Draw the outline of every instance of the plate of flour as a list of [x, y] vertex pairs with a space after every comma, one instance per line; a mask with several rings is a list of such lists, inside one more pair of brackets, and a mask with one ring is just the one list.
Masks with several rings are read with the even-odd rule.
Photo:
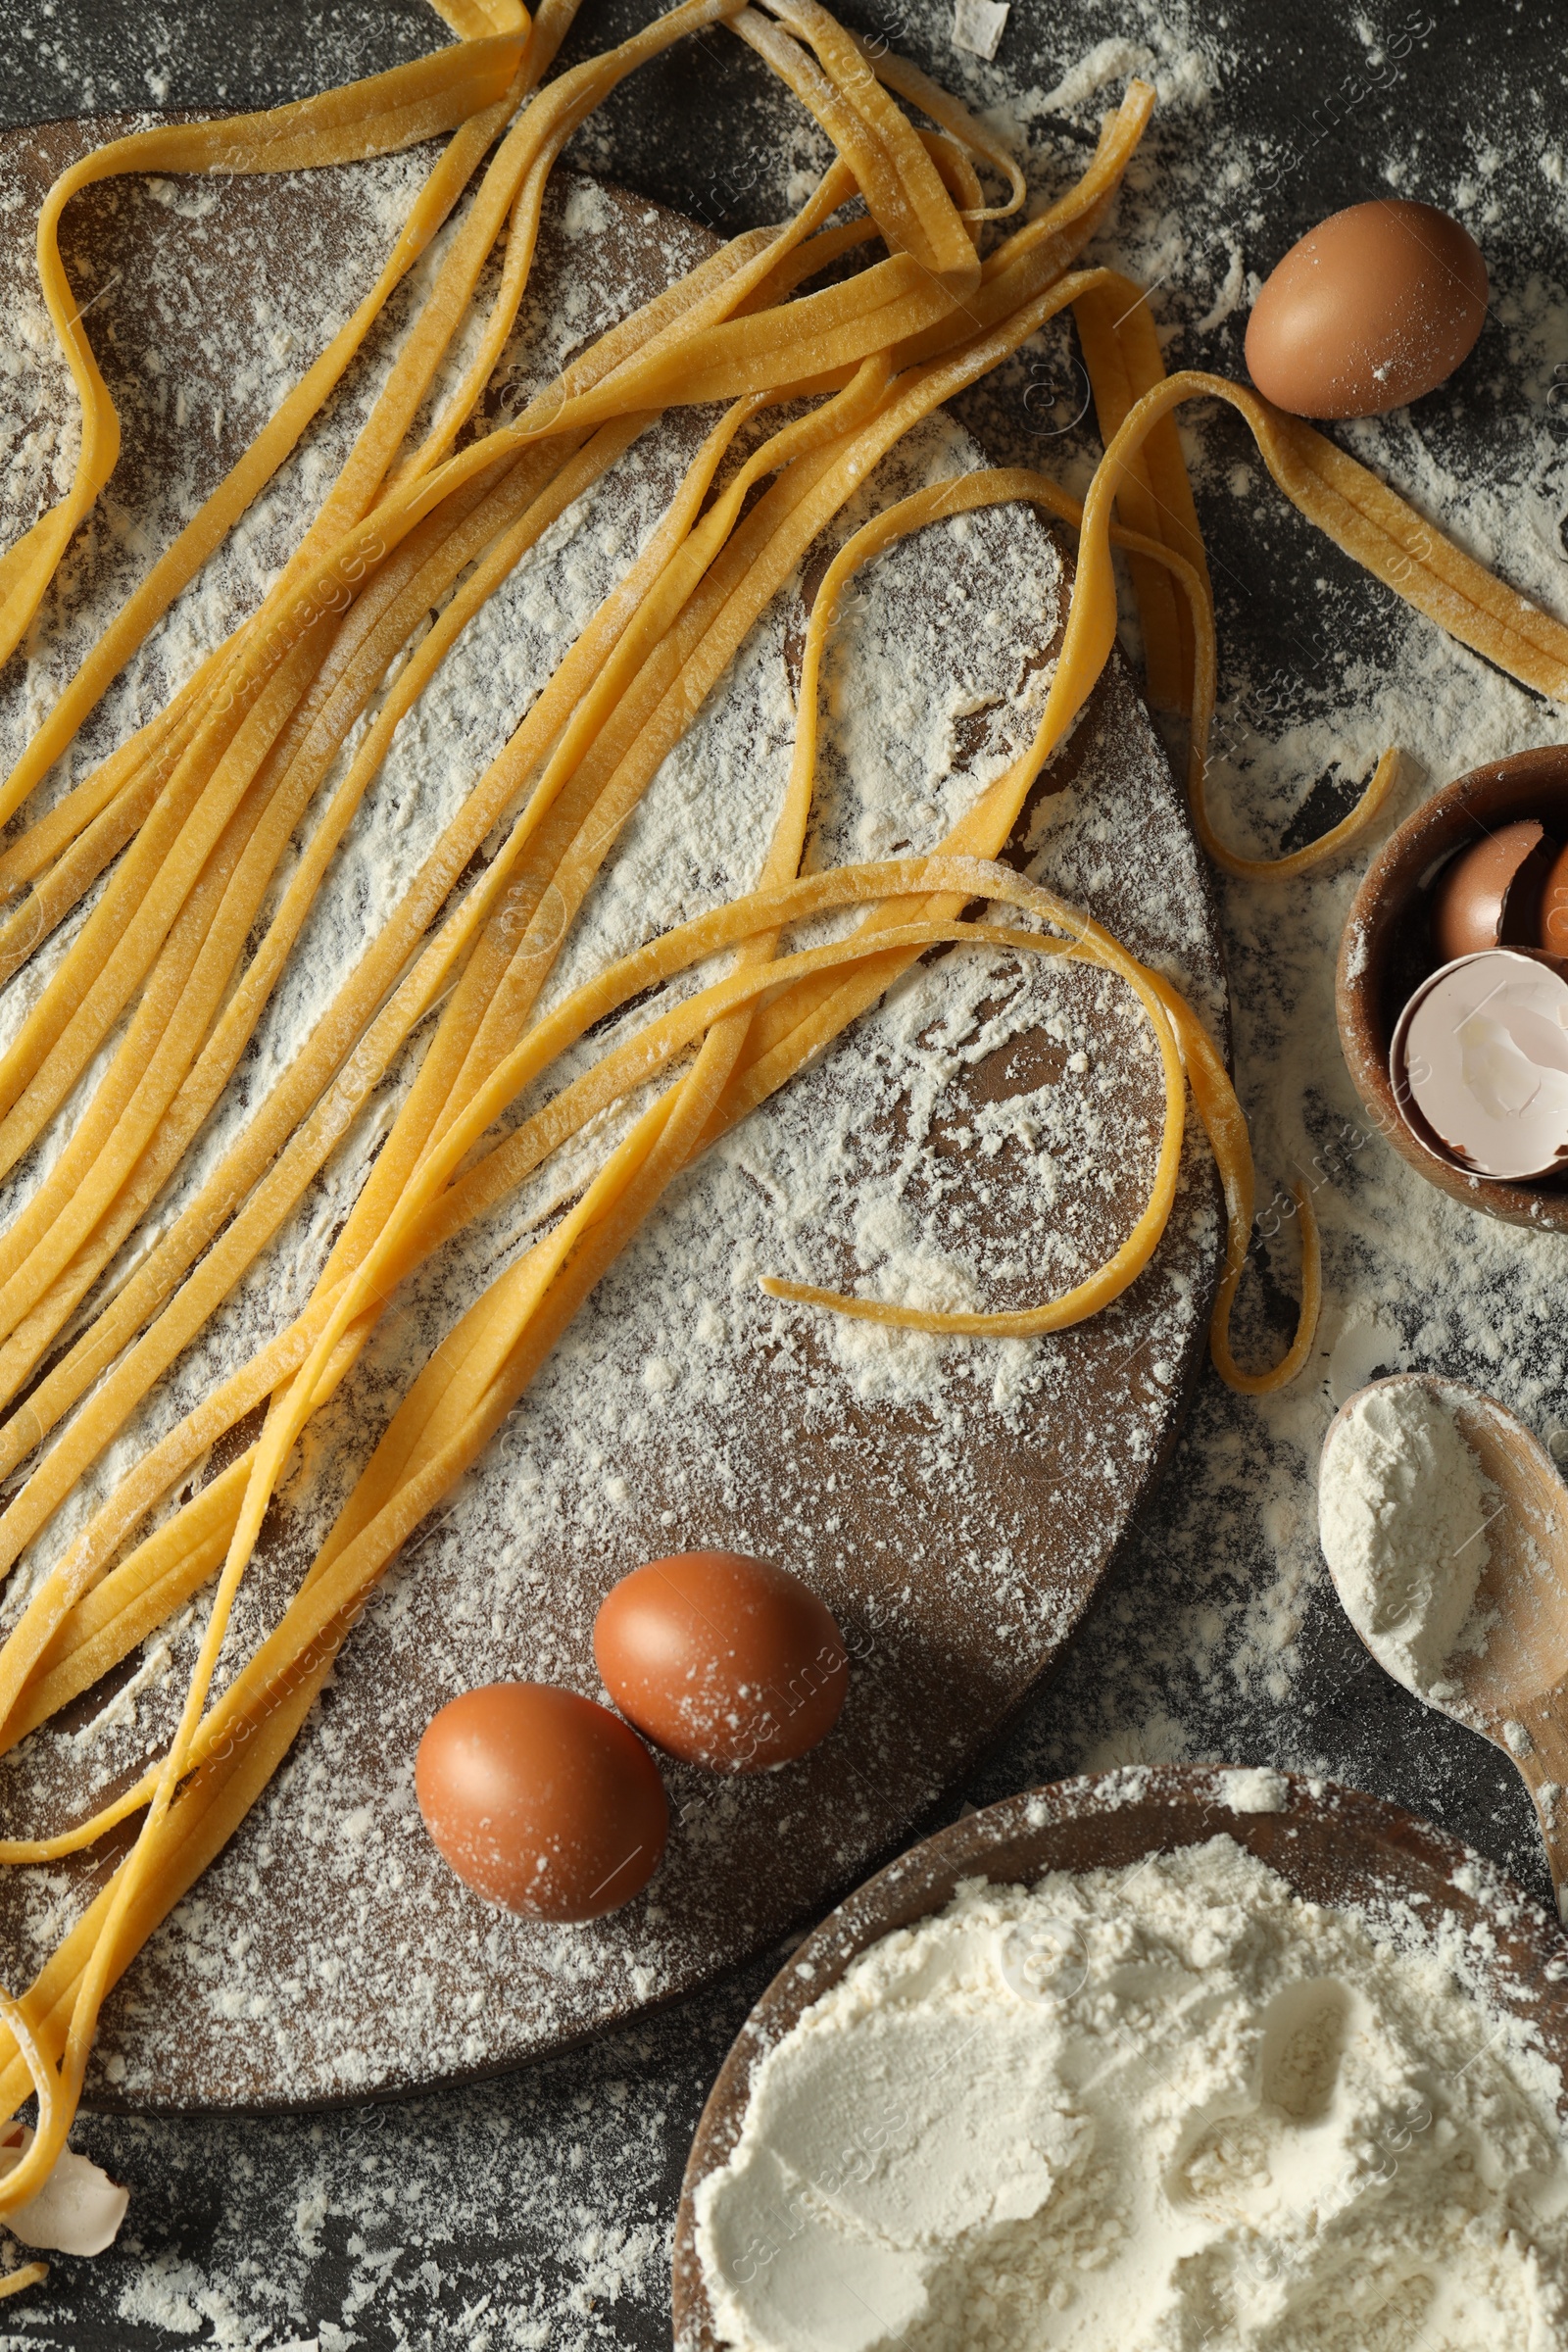
[[674, 2267], [678, 2352], [916, 2352], [952, 2342], [1136, 2352], [1191, 2340], [1241, 2352], [1267, 2346], [1557, 2344], [1568, 2317], [1568, 2160], [1562, 2067], [1568, 2056], [1568, 1959], [1555, 1927], [1481, 1858], [1425, 1822], [1363, 1794], [1265, 1768], [1163, 1767], [1093, 1775], [1014, 1797], [961, 1820], [871, 1880], [794, 1954], [753, 2012], [705, 2111], [686, 2172]]

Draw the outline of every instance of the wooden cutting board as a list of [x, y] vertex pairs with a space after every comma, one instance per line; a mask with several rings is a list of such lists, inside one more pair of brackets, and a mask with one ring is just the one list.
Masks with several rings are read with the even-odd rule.
[[[1218, 1189], [1200, 1137], [1157, 1257], [1114, 1312], [1059, 1338], [1005, 1347], [890, 1335], [765, 1299], [756, 1278], [768, 1270], [872, 1282], [916, 1298], [1013, 1303], [1048, 1296], [1109, 1250], [1135, 1215], [1152, 1163], [1158, 1069], [1117, 985], [1082, 967], [1019, 975], [960, 955], [916, 975], [665, 1200], [469, 1478], [395, 1565], [274, 1787], [110, 1999], [88, 2091], [99, 2104], [178, 2108], [313, 2104], [398, 2091], [499, 2068], [583, 2037], [699, 1985], [821, 1911], [915, 1827], [1031, 1691], [1072, 1632], [1171, 1446], [1198, 1369], [1221, 1235]], [[737, 1782], [667, 1764], [671, 1846], [645, 1896], [591, 1927], [554, 1928], [494, 1912], [453, 1879], [424, 1837], [411, 1790], [416, 1739], [448, 1697], [496, 1678], [551, 1679], [599, 1696], [589, 1631], [604, 1591], [646, 1556], [698, 1544], [770, 1552], [809, 1580], [838, 1614], [854, 1657], [851, 1697], [834, 1736], [799, 1765]], [[278, 179], [120, 182], [77, 198], [66, 219], [66, 255], [126, 429], [122, 464], [0, 697], [9, 753], [110, 609], [246, 443], [379, 264], [427, 156]], [[931, 845], [1031, 729], [1065, 609], [1065, 557], [1030, 512], [1012, 509], [929, 532], [879, 562], [845, 619], [826, 703], [816, 863]], [[676, 415], [654, 431], [512, 579], [401, 732], [216, 1133], [306, 1033], [354, 947], [626, 561], [705, 418]], [[1017, 856], [1180, 981], [1224, 1033], [1224, 975], [1206, 878], [1156, 734], [1118, 658], [1019, 828]], [[620, 841], [585, 912], [576, 971], [749, 884], [783, 782], [806, 607], [798, 581], [779, 597]], [[431, 1345], [576, 1176], [569, 1169], [398, 1295], [381, 1338], [309, 1439], [268, 1529], [233, 1647], [255, 1641]], [[711, 247], [707, 231], [624, 191], [559, 173], [508, 381], [524, 387]], [[30, 245], [38, 199], [61, 167], [122, 123], [56, 123], [0, 140], [0, 290], [8, 315], [0, 539], [24, 529], [72, 454], [74, 405], [34, 292]], [[400, 327], [398, 311], [298, 464], [109, 699], [74, 769], [122, 736], [257, 595], [333, 471]], [[153, 1644], [0, 1770], [6, 1825], [58, 1826], [139, 1767], [172, 1720], [200, 1619]], [[403, 1068], [194, 1357], [136, 1427], [151, 1434], [300, 1302], [409, 1079]], [[5, 1981], [20, 1984], [91, 1886], [92, 1868], [10, 1876], [0, 1893]], [[972, 440], [941, 418], [887, 464], [803, 575], [807, 597], [848, 527], [919, 481], [984, 463]], [[0, 1037], [18, 1022], [26, 975], [0, 1002]]]

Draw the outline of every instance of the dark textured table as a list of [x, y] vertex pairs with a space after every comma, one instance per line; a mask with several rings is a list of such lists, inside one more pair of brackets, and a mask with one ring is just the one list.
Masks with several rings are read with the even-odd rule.
[[[683, 2159], [707, 2088], [772, 1959], [651, 2025], [514, 2078], [403, 2106], [288, 2119], [82, 2120], [76, 2138], [134, 2191], [122, 2241], [95, 2264], [60, 2262], [45, 2294], [6, 2308], [7, 2344], [135, 2347], [186, 2342], [307, 2347], [658, 2345], [668, 2341], [666, 2250]], [[1419, 429], [1455, 481], [1474, 482], [1528, 431], [1536, 502], [1568, 504], [1549, 439], [1568, 363], [1563, 156], [1554, 143], [1564, 78], [1553, 13], [1441, 1], [1363, 12], [1305, 0], [1201, 0], [1161, 29], [1152, 7], [1069, 0], [1048, 12], [1017, 0], [994, 70], [953, 58], [948, 0], [858, 1], [844, 12], [981, 97], [1049, 90], [1099, 43], [1110, 92], [1147, 44], [1175, 80], [1126, 201], [1186, 202], [1204, 232], [1171, 273], [1221, 275], [1227, 158], [1250, 158], [1233, 220], [1248, 268], [1265, 268], [1316, 218], [1387, 186], [1392, 156], [1400, 192], [1470, 205], [1493, 270], [1494, 316], [1460, 391], [1420, 405]], [[1101, 1761], [1183, 1754], [1316, 1769], [1425, 1811], [1545, 1892], [1529, 1802], [1505, 1759], [1424, 1710], [1373, 1668], [1343, 1619], [1310, 1544], [1310, 1410], [1271, 1421], [1207, 1379], [1158, 1499], [1054, 1681], [952, 1809]], [[142, 13], [100, 0], [26, 0], [0, 25], [0, 107], [8, 123], [122, 108], [269, 105], [420, 54], [441, 29], [416, 0], [352, 0], [317, 11], [294, 0], [177, 0]], [[787, 101], [721, 30], [657, 63], [604, 110], [583, 152], [594, 167], [728, 227], [780, 217], [799, 147]], [[1390, 602], [1289, 516], [1212, 495], [1213, 466], [1199, 486], [1219, 590], [1223, 678], [1304, 680], [1386, 640]], [[1564, 1297], [1564, 1246], [1520, 1242], [1539, 1254], [1502, 1267], [1508, 1311], [1406, 1319], [1407, 1360], [1439, 1364], [1519, 1401], [1561, 1458], [1568, 1437], [1551, 1299]], [[1063, 358], [1036, 370], [1034, 400], [979, 399], [971, 418], [999, 450], [1083, 471], [1091, 446], [1071, 423], [1073, 370]], [[639, 0], [587, 0], [567, 56], [604, 46], [653, 12]], [[1352, 1236], [1356, 1192], [1383, 1147], [1362, 1137], [1323, 1163]], [[1203, 361], [1239, 373], [1246, 302], [1234, 288], [1200, 343]], [[1263, 738], [1293, 722], [1291, 694], [1247, 687], [1235, 710]], [[1343, 779], [1328, 771], [1302, 802], [1291, 847], [1343, 806]], [[1102, 103], [1089, 76], [1058, 134], [1056, 177]], [[1492, 1243], [1454, 1261], [1453, 1286], [1502, 1281]], [[1264, 1248], [1265, 1302], [1282, 1321], [1292, 1273]], [[1204, 303], [1156, 295], [1156, 314], [1180, 340]], [[1250, 985], [1258, 966], [1251, 917], [1238, 915], [1234, 954]], [[1356, 1380], [1374, 1371], [1389, 1284], [1378, 1275], [1381, 1324], [1354, 1356]], [[1521, 313], [1537, 322], [1528, 382], [1511, 363]], [[1206, 60], [1207, 101], [1183, 97], [1182, 58]], [[1354, 1293], [1354, 1250], [1331, 1258], [1331, 1289]], [[1534, 740], [1553, 732], [1550, 713], [1519, 698]], [[1218, 457], [1241, 472], [1249, 450], [1239, 431]], [[1539, 1320], [1520, 1338], [1521, 1298]]]

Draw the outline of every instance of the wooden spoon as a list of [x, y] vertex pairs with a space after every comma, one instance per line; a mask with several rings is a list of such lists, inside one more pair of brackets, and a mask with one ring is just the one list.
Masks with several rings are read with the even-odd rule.
[[[1424, 1389], [1448, 1409], [1502, 1501], [1484, 1531], [1491, 1554], [1477, 1590], [1477, 1606], [1492, 1618], [1484, 1650], [1454, 1650], [1444, 1667], [1449, 1697], [1416, 1690], [1423, 1702], [1483, 1735], [1509, 1755], [1532, 1792], [1563, 1920], [1568, 1924], [1568, 1491], [1544, 1448], [1511, 1411], [1485, 1393], [1427, 1374], [1401, 1373], [1369, 1385], [1343, 1404], [1324, 1438], [1324, 1462], [1348, 1414], [1372, 1390]], [[1386, 1657], [1366, 1642], [1386, 1671], [1395, 1672]]]

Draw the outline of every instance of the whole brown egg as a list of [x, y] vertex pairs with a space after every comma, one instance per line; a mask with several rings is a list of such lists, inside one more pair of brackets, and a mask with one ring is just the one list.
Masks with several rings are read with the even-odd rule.
[[1279, 407], [1303, 417], [1340, 418], [1378, 415], [1414, 400], [1444, 382], [1475, 346], [1485, 318], [1490, 285], [1482, 253], [1459, 221], [1430, 206], [1401, 199], [1378, 199], [1338, 212], [1291, 248], [1265, 282], [1251, 313], [1246, 336], [1247, 366], [1258, 390]]
[[837, 1624], [824, 1603], [797, 1577], [773, 1562], [723, 1551], [693, 1551], [652, 1561], [616, 1583], [600, 1606], [594, 1630], [594, 1654], [607, 1689], [620, 1710], [652, 1740], [682, 1759], [730, 1773], [760, 1770], [800, 1756], [825, 1737], [839, 1714], [848, 1686], [848, 1661]]
[[504, 1682], [474, 1690], [450, 1702], [433, 1717], [421, 1740], [416, 1761], [416, 1795], [431, 1838], [456, 1874], [484, 1896], [514, 1912], [559, 1921], [588, 1921], [624, 1905], [647, 1884], [662, 1858], [667, 1832], [667, 1805], [658, 1768], [640, 1739], [609, 1710], [574, 1692], [545, 1685]]

